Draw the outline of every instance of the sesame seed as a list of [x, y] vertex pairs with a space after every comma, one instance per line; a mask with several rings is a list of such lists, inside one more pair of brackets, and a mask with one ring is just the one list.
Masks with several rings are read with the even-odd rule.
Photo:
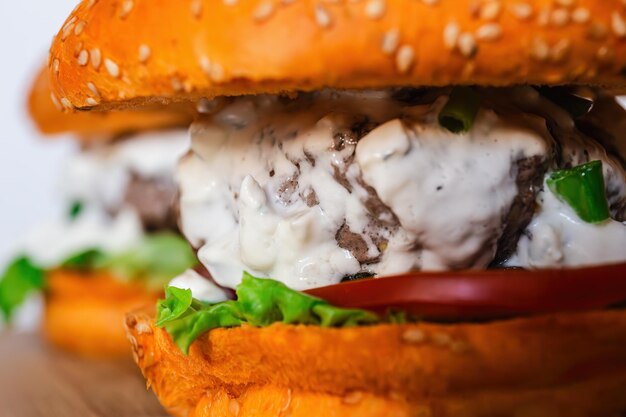
[[223, 0], [223, 3], [228, 6], [233, 6], [237, 4], [238, 2], [238, 0]]
[[585, 23], [589, 21], [590, 17], [590, 13], [588, 9], [583, 7], [577, 7], [572, 13], [571, 17], [573, 22], [578, 23]]
[[607, 35], [608, 30], [607, 28], [603, 23], [599, 22], [592, 22], [588, 30], [587, 36], [592, 39], [596, 40], [600, 40], [604, 39]]
[[315, 19], [317, 23], [320, 27], [326, 28], [330, 26], [332, 22], [331, 17], [329, 13], [322, 5], [319, 4], [315, 6], [314, 14], [315, 12]]
[[212, 63], [210, 73], [210, 78], [215, 82], [219, 82], [223, 80], [224, 78], [224, 70], [222, 66], [220, 64], [216, 63]]
[[208, 57], [202, 55], [199, 59], [199, 64], [204, 73], [209, 76], [211, 72], [211, 63]]
[[533, 9], [531, 5], [527, 3], [517, 3], [510, 6], [510, 10], [517, 19], [521, 20], [525, 20], [529, 19], [532, 15]]
[[233, 398], [231, 399], [230, 399], [228, 407], [230, 413], [235, 416], [238, 416], [240, 411], [240, 406], [237, 400]]
[[501, 12], [501, 3], [498, 1], [490, 1], [482, 5], [480, 12], [480, 18], [484, 20], [494, 20], [498, 18]]
[[50, 98], [53, 104], [59, 111], [63, 110], [63, 108], [60, 103], [55, 94], [51, 92], [50, 94]]
[[423, 4], [430, 6], [433, 6], [439, 4], [440, 0], [421, 0]]
[[79, 66], [86, 66], [89, 61], [89, 53], [85, 50], [84, 49], [80, 51], [78, 55], [77, 62]]
[[203, 10], [203, 7], [202, 0], [191, 0], [190, 8], [191, 10], [192, 15], [196, 18], [200, 18], [202, 14]]
[[496, 23], [489, 23], [481, 26], [477, 29], [476, 34], [476, 38], [481, 41], [492, 41], [496, 40], [500, 38], [502, 34], [502, 28], [500, 24]]
[[183, 90], [183, 85], [179, 78], [175, 77], [172, 77], [171, 81], [171, 85], [174, 90], [174, 91], [179, 92]]
[[413, 65], [415, 56], [413, 48], [409, 45], [402, 45], [398, 50], [396, 54], [396, 66], [399, 72], [404, 74], [410, 70]]
[[62, 31], [61, 38], [62, 42], [63, 40], [64, 42], [71, 33], [74, 27], [74, 23], [68, 23], [63, 29]]
[[100, 97], [99, 91], [98, 90], [94, 84], [90, 82], [88, 82], [87, 85], [88, 89], [97, 97]]
[[104, 58], [104, 65], [106, 69], [109, 74], [110, 75], [115, 78], [119, 77], [120, 73], [118, 64], [108, 58]]
[[626, 37], [626, 22], [622, 16], [616, 11], [614, 11], [611, 16], [611, 26], [614, 33], [618, 38], [622, 38]]
[[570, 50], [571, 42], [567, 39], [562, 39], [554, 45], [551, 49], [550, 53], [550, 57], [552, 62], [559, 63], [566, 59], [568, 55]]
[[151, 50], [149, 46], [145, 44], [141, 44], [139, 47], [138, 54], [138, 58], [140, 63], [146, 63], [150, 57], [151, 53]]
[[360, 403], [362, 401], [364, 394], [360, 391], [352, 391], [343, 397], [342, 401], [344, 404], [353, 405]]
[[74, 16], [68, 20], [64, 25], [62, 28], [62, 37], [61, 35], [62, 40], [65, 40], [72, 30], [76, 21], [77, 21], [77, 18], [78, 17]]
[[72, 107], [71, 103], [70, 102], [67, 98], [63, 97], [60, 101], [64, 108], [71, 109]]
[[86, 99], [86, 103], [91, 106], [94, 106], [98, 104], [98, 102], [94, 99], [90, 97]]
[[87, 2], [85, 3], [87, 3], [86, 7], [89, 9], [93, 7], [96, 4], [97, 0], [87, 0]]
[[119, 15], [120, 19], [124, 19], [129, 15], [132, 10], [134, 6], [134, 1], [132, 0], [123, 0], [121, 4]]
[[381, 48], [384, 54], [389, 55], [393, 54], [399, 46], [400, 37], [400, 33], [397, 27], [389, 30], [384, 34], [382, 39]]
[[534, 38], [531, 45], [530, 56], [537, 60], [542, 61], [547, 59], [550, 52], [550, 48], [544, 40], [539, 38]]
[[59, 70], [59, 67], [60, 63], [59, 59], [55, 58], [52, 63], [52, 68], [54, 73], [58, 74]]
[[606, 46], [601, 46], [598, 50], [596, 55], [600, 62], [605, 63], [607, 63], [613, 60], [615, 56], [614, 52], [610, 47]]
[[443, 38], [445, 47], [449, 50], [455, 49], [457, 44], [458, 38], [460, 34], [460, 29], [457, 23], [451, 22], [445, 26], [443, 34]]
[[569, 23], [570, 18], [570, 14], [568, 10], [563, 8], [559, 8], [552, 11], [550, 15], [550, 22], [555, 26], [561, 27]]
[[467, 32], [460, 35], [458, 39], [458, 46], [460, 53], [466, 57], [472, 57], [476, 54], [477, 50], [477, 45], [474, 37], [471, 33]]
[[384, 0], [369, 0], [366, 4], [365, 9], [365, 13], [368, 18], [373, 19], [379, 19], [384, 15], [386, 7]]
[[74, 34], [77, 36], [81, 34], [86, 26], [86, 22], [84, 21], [79, 21], [76, 25], [74, 29]]
[[405, 331], [402, 335], [402, 340], [409, 343], [421, 343], [425, 341], [426, 340], [426, 336], [424, 332], [422, 330], [418, 329], [410, 329]]
[[91, 50], [91, 63], [95, 70], [99, 69], [101, 62], [101, 53], [99, 49], [100, 48], [95, 48]]
[[254, 10], [253, 18], [257, 21], [263, 21], [269, 18], [272, 14], [274, 10], [274, 6], [272, 2], [268, 1], [264, 1]]

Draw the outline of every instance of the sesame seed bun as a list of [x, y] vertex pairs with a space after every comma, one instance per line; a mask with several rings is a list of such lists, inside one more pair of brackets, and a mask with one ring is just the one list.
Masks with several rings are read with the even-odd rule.
[[623, 346], [626, 341], [626, 311], [612, 310], [531, 317], [480, 324], [438, 324], [384, 325], [339, 329], [277, 324], [264, 328], [244, 327], [214, 330], [195, 340], [187, 357], [177, 348], [164, 330], [155, 327], [149, 314], [139, 312], [127, 315], [126, 326], [136, 360], [148, 382], [166, 408], [176, 416], [351, 416], [367, 417], [384, 416], [607, 416], [626, 410], [626, 357]]
[[76, 135], [77, 139], [82, 140], [104, 139], [124, 134], [145, 130], [182, 126], [188, 127], [193, 118], [193, 108], [188, 105], [178, 105], [165, 107], [155, 106], [149, 109], [130, 111], [88, 112], [62, 112], [62, 106], [51, 92], [47, 68], [42, 68], [35, 79], [30, 91], [28, 99], [28, 110], [31, 118], [40, 132], [49, 135], [70, 132]]
[[49, 273], [46, 282], [45, 312], [43, 320], [43, 332], [48, 341], [65, 350], [88, 357], [128, 357], [130, 353], [123, 326], [125, 314], [129, 311], [148, 305], [154, 305], [161, 294], [157, 292], [149, 292], [142, 286], [121, 282], [108, 274], [100, 273], [81, 273], [64, 270], [57, 270]]
[[131, 105], [141, 105], [162, 99], [177, 100], [251, 93], [270, 93], [324, 88], [356, 88], [416, 85], [429, 86], [472, 84], [504, 86], [521, 83], [544, 84], [576, 83], [621, 86], [625, 85], [626, 47], [626, 7], [621, 0], [533, 0], [511, 1], [442, 0], [350, 1], [324, 2], [309, 0], [290, 1], [252, 0], [231, 1], [187, 0], [85, 0], [75, 9], [53, 42], [50, 53], [49, 73], [54, 94], [65, 108], [121, 108]]

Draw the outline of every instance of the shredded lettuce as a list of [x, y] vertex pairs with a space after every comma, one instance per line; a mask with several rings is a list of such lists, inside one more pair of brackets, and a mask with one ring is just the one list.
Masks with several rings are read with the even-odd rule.
[[31, 293], [44, 289], [44, 274], [43, 270], [36, 266], [26, 256], [21, 256], [13, 261], [8, 267], [0, 279], [0, 310], [6, 322], [9, 322], [14, 312], [18, 306], [22, 304]]
[[176, 345], [187, 355], [192, 343], [196, 338], [212, 329], [223, 327], [235, 327], [245, 323], [253, 326], [262, 327], [278, 322], [293, 324], [317, 325], [325, 327], [348, 327], [379, 322], [379, 317], [371, 312], [359, 309], [348, 309], [336, 307], [321, 299], [290, 289], [280, 282], [270, 279], [258, 278], [244, 272], [242, 283], [236, 288], [237, 299], [214, 304], [206, 303], [193, 299], [190, 290], [166, 287], [166, 298], [157, 302], [157, 316], [156, 325], [165, 329], [171, 336]]

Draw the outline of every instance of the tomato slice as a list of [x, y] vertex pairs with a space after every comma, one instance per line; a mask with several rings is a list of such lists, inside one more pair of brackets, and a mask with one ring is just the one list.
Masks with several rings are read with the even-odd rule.
[[448, 320], [497, 318], [502, 317], [564, 311], [599, 309], [626, 301], [626, 263], [574, 269], [518, 270], [489, 270], [431, 273], [417, 272], [396, 276], [366, 279], [313, 289], [306, 292], [341, 307], [369, 309], [381, 313], [391, 308], [398, 309], [427, 318]]

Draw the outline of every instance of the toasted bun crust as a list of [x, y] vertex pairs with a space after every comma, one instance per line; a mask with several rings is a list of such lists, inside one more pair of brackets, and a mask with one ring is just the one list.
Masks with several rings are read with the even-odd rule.
[[176, 416], [188, 416], [349, 416], [607, 416], [626, 410], [626, 350], [626, 310], [614, 310], [541, 316], [480, 324], [431, 324], [391, 325], [338, 329], [277, 324], [266, 328], [246, 327], [214, 330], [194, 341], [188, 356], [181, 353], [164, 330], [154, 327], [152, 317], [144, 312], [129, 314], [126, 323], [136, 362], [164, 406]]
[[146, 305], [154, 305], [160, 294], [149, 292], [141, 286], [122, 283], [108, 274], [80, 273], [64, 270], [57, 270], [49, 273], [47, 277], [47, 286], [43, 331], [47, 339], [55, 345], [71, 352], [91, 357], [121, 357], [130, 355], [123, 324], [126, 313]]
[[507, 85], [522, 83], [545, 84], [582, 83], [620, 86], [625, 84], [626, 48], [626, 7], [621, 0], [528, 0], [522, 1], [467, 0], [321, 1], [315, 0], [284, 1], [260, 0], [221, 1], [201, 0], [85, 0], [72, 13], [52, 44], [49, 68], [54, 93], [66, 108], [117, 108], [164, 99], [183, 99], [252, 93], [270, 93], [324, 88], [356, 88], [413, 85], [434, 86], [456, 84]]
[[104, 112], [63, 112], [61, 105], [52, 94], [47, 69], [43, 67], [32, 85], [28, 99], [28, 109], [31, 117], [40, 131], [45, 134], [54, 134], [68, 132], [74, 133], [79, 140], [103, 139], [137, 131], [183, 126], [187, 127], [193, 119], [193, 108], [188, 105], [182, 105], [170, 106], [166, 108], [156, 107], [149, 109], [122, 112], [118, 111]]

